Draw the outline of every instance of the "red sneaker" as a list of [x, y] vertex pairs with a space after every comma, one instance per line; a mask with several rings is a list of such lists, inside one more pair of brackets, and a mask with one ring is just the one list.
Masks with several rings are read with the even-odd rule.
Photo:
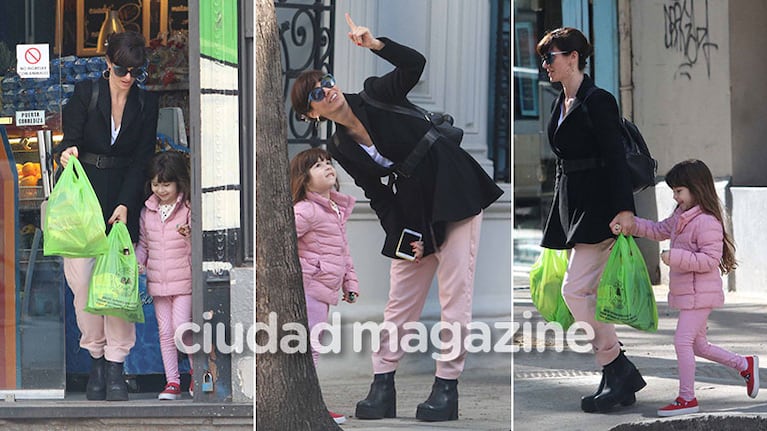
[[759, 365], [758, 356], [754, 355], [755, 356], [746, 356], [745, 358], [747, 361], [748, 366], [746, 370], [741, 372], [740, 375], [745, 379], [747, 386], [747, 392], [748, 396], [755, 399], [759, 391]]
[[342, 424], [346, 421], [346, 417], [343, 415], [331, 411], [327, 411], [337, 424]]
[[674, 402], [662, 408], [657, 411], [658, 416], [663, 417], [667, 417], [681, 415], [686, 414], [695, 413], [699, 411], [698, 403], [696, 398], [694, 398], [689, 402], [678, 396]]
[[165, 387], [163, 391], [158, 395], [158, 400], [176, 400], [180, 398], [181, 393], [179, 384], [175, 383], [168, 383]]

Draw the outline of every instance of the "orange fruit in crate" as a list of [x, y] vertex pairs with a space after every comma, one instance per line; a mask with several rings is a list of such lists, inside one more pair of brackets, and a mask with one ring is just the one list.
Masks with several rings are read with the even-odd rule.
[[30, 187], [31, 186], [36, 186], [39, 180], [36, 175], [32, 174], [33, 175], [26, 175], [22, 177], [19, 181], [20, 186]]
[[16, 163], [17, 174], [19, 178], [20, 177], [22, 176], [22, 167], [23, 165], [19, 163]]
[[29, 162], [27, 162], [22, 165], [22, 175], [25, 176], [36, 176], [36, 174], [41, 171], [40, 170], [39, 163]]

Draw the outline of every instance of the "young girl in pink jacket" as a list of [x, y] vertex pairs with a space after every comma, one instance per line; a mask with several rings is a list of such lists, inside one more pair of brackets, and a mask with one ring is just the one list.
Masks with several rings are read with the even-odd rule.
[[[178, 369], [178, 354], [174, 338], [175, 332], [179, 326], [192, 320], [192, 284], [190, 222], [190, 175], [186, 154], [174, 151], [166, 151], [155, 155], [149, 164], [148, 175], [152, 195], [146, 200], [140, 216], [140, 233], [136, 253], [140, 271], [145, 271], [147, 278], [147, 291], [153, 298], [158, 325], [160, 346], [167, 384], [157, 398], [161, 400], [175, 400], [180, 398], [180, 377]], [[190, 345], [190, 340], [185, 338], [185, 344]], [[190, 394], [194, 390], [190, 384]]]
[[[303, 275], [303, 282], [307, 308], [307, 316], [310, 331], [319, 324], [327, 321], [330, 305], [338, 305], [341, 290], [345, 302], [354, 303], [359, 294], [358, 282], [351, 258], [345, 229], [346, 223], [353, 210], [355, 199], [351, 196], [339, 193], [336, 172], [329, 154], [323, 149], [313, 148], [301, 152], [292, 159], [290, 166], [291, 186], [298, 243], [298, 252]], [[315, 333], [311, 338], [313, 360], [316, 368], [319, 354], [314, 345], [319, 342]], [[342, 415], [330, 412], [337, 423], [343, 423], [346, 418]]]
[[[673, 191], [673, 196], [678, 205], [670, 217], [660, 222], [654, 222], [636, 217], [632, 234], [658, 241], [670, 239], [670, 249], [662, 252], [661, 260], [669, 266], [669, 306], [680, 310], [674, 341], [678, 361], [679, 387], [678, 396], [674, 402], [658, 410], [658, 415], [664, 417], [698, 412], [699, 408], [694, 391], [695, 367], [695, 355], [737, 369], [746, 382], [748, 396], [756, 398], [759, 389], [758, 356], [741, 356], [709, 343], [707, 339], [707, 319], [713, 308], [722, 306], [724, 302], [721, 275], [728, 273], [736, 268], [734, 243], [724, 228], [720, 202], [716, 193], [712, 173], [701, 160], [688, 160], [677, 164], [666, 175], [665, 181]], [[620, 231], [620, 227], [613, 226], [613, 230]]]

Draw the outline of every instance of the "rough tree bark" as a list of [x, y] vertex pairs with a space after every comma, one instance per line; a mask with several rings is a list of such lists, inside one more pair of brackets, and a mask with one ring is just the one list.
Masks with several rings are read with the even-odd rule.
[[[300, 265], [297, 254], [294, 218], [288, 184], [287, 123], [282, 92], [282, 79], [280, 61], [280, 46], [273, 0], [256, 0], [256, 38], [255, 42], [256, 94], [256, 210], [256, 321], [268, 325], [270, 312], [277, 315], [276, 346], [285, 334], [295, 336], [297, 331], [281, 329], [284, 324], [295, 322], [307, 326], [305, 303]], [[329, 415], [322, 397], [310, 351], [303, 353], [285, 353], [278, 348], [276, 353], [256, 353], [256, 429], [268, 431], [341, 430]], [[261, 329], [256, 335], [257, 346], [268, 346], [270, 333]]]

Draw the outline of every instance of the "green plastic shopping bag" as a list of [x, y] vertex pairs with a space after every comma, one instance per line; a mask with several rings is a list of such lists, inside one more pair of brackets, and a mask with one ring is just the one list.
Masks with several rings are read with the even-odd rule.
[[639, 249], [632, 236], [625, 237], [621, 233], [615, 243], [598, 285], [596, 307], [596, 319], [604, 322], [625, 324], [640, 330], [653, 332], [657, 330], [658, 320], [658, 313], [653, 291], [646, 265]]
[[565, 330], [574, 323], [574, 319], [564, 300], [561, 290], [564, 277], [567, 270], [568, 259], [567, 250], [557, 250], [545, 248], [532, 266], [530, 272], [530, 290], [532, 301], [543, 318], [550, 322], [558, 322]]
[[108, 244], [108, 251], [97, 258], [90, 282], [88, 300], [85, 310], [93, 314], [116, 316], [130, 322], [144, 322], [143, 306], [139, 296], [138, 279], [138, 267], [135, 253], [127, 227], [122, 222], [115, 222], [107, 238]]
[[65, 169], [51, 192], [46, 205], [44, 224], [44, 256], [57, 255], [67, 257], [91, 257], [98, 256], [106, 252], [107, 248], [106, 227], [100, 205], [90, 182], [82, 166], [76, 157], [71, 157]]

